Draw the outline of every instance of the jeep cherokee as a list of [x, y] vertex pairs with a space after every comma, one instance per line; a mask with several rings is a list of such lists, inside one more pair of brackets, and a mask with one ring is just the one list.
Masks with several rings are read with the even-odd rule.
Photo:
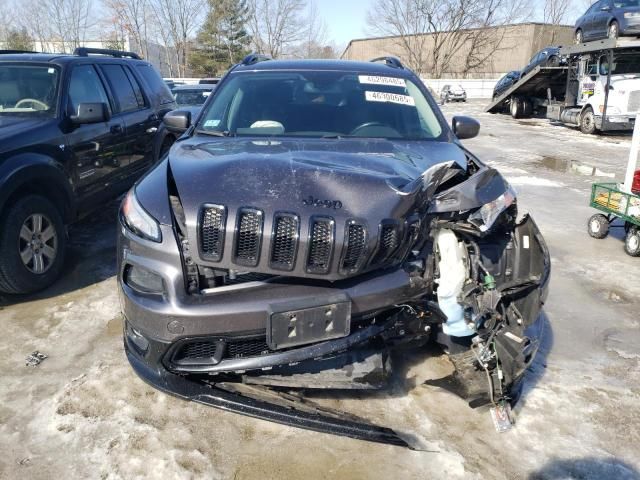
[[420, 79], [393, 57], [371, 62], [331, 61], [274, 61], [251, 55], [225, 75], [193, 123], [189, 112], [175, 111], [165, 117], [168, 127], [185, 130], [166, 157], [128, 193], [120, 210], [118, 279], [125, 319], [124, 338], [128, 359], [139, 376], [159, 389], [206, 404], [291, 425], [405, 446], [397, 432], [282, 394], [282, 389], [345, 388], [379, 388], [388, 376], [388, 348], [425, 343], [430, 337], [443, 345], [456, 369], [454, 375], [431, 382], [459, 393], [474, 405], [491, 404], [502, 411], [517, 398], [522, 376], [538, 348], [543, 325], [540, 309], [546, 295], [550, 266], [546, 245], [531, 216], [517, 217], [515, 192], [500, 174], [467, 151], [458, 140], [475, 136], [480, 124], [468, 117], [454, 117], [450, 128]]

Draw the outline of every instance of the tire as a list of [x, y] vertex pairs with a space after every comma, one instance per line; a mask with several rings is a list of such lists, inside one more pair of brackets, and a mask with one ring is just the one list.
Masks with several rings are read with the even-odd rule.
[[510, 110], [511, 116], [515, 119], [519, 119], [522, 115], [522, 101], [520, 98], [516, 97], [512, 97], [510, 101]]
[[579, 29], [575, 32], [575, 36], [574, 39], [576, 44], [580, 44], [583, 43], [584, 39], [583, 33], [581, 29]]
[[522, 110], [521, 117], [526, 118], [530, 117], [533, 113], [533, 105], [531, 101], [529, 99], [523, 98], [521, 101], [521, 106]]
[[610, 24], [608, 29], [607, 36], [610, 39], [617, 39], [619, 36], [619, 25], [617, 21], [613, 20]]
[[587, 223], [587, 229], [590, 236], [597, 239], [603, 239], [608, 235], [610, 226], [608, 218], [602, 214], [595, 214], [590, 217]]
[[626, 253], [631, 256], [636, 257], [640, 257], [640, 228], [636, 227], [632, 227], [627, 233], [625, 237], [624, 248]]
[[560, 60], [558, 56], [557, 55], [553, 55], [548, 58], [546, 66], [551, 67], [558, 67], [560, 64]]
[[582, 113], [580, 117], [580, 122], [579, 124], [581, 132], [587, 134], [592, 134], [596, 133], [595, 116], [591, 107], [587, 107]]
[[60, 276], [64, 263], [66, 236], [62, 216], [54, 204], [45, 197], [37, 195], [27, 195], [8, 207], [0, 218], [0, 291], [12, 294], [24, 294], [41, 290], [51, 285]]

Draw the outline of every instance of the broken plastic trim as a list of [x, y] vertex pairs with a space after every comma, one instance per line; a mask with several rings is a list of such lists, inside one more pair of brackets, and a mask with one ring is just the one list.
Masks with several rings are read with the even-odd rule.
[[[325, 409], [307, 401], [295, 400], [290, 396], [280, 395], [276, 390], [264, 389], [265, 394], [241, 392], [229, 384], [222, 383], [218, 384], [178, 375], [165, 371], [152, 370], [131, 353], [125, 340], [125, 348], [128, 359], [134, 370], [145, 382], [165, 392], [181, 398], [212, 406], [220, 409], [290, 426], [362, 440], [416, 449], [420, 449], [418, 444], [408, 444], [409, 435], [401, 435], [389, 428], [376, 425], [347, 413]], [[278, 401], [272, 401], [275, 394]], [[259, 388], [253, 390], [259, 393]]]

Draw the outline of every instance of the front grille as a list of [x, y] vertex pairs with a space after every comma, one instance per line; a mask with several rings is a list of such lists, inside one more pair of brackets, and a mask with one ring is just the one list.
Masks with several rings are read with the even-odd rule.
[[[221, 360], [228, 359], [253, 357], [271, 353], [264, 336], [259, 337], [236, 339], [216, 339], [196, 341], [192, 341], [182, 344], [172, 358], [172, 362], [177, 365], [188, 365], [212, 363], [216, 363]], [[217, 349], [221, 349], [220, 353]]]
[[267, 353], [269, 353], [269, 348], [264, 337], [251, 340], [231, 341], [227, 344], [224, 358], [241, 358], [257, 356]]
[[226, 207], [219, 205], [205, 205], [202, 210], [200, 219], [201, 227], [200, 246], [202, 254], [205, 258], [214, 261], [220, 261], [222, 257], [223, 252], [226, 218]]
[[378, 249], [372, 263], [377, 264], [383, 262], [394, 254], [400, 244], [400, 230], [398, 225], [394, 223], [383, 223], [381, 226]]
[[257, 266], [259, 259], [262, 238], [263, 220], [263, 215], [262, 211], [251, 208], [241, 208], [238, 213], [234, 257], [237, 264], [248, 266]]
[[639, 111], [640, 111], [640, 90], [636, 90], [636, 91], [631, 92], [629, 97], [627, 111], [629, 113], [635, 113]]
[[273, 230], [272, 246], [270, 262], [272, 268], [289, 271], [294, 268], [298, 245], [299, 235], [299, 220], [297, 215], [280, 213], [275, 215]]
[[357, 270], [363, 260], [366, 246], [366, 231], [365, 226], [351, 222], [348, 225], [345, 237], [346, 247], [341, 266], [344, 273], [349, 273]]
[[334, 237], [334, 229], [335, 223], [333, 219], [328, 217], [314, 217], [311, 222], [308, 254], [307, 263], [307, 271], [311, 273], [327, 273], [329, 269], [333, 251]]

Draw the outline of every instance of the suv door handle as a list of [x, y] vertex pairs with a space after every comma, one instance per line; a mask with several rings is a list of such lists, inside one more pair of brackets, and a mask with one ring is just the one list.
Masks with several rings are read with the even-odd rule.
[[113, 134], [117, 134], [122, 133], [123, 130], [121, 125], [112, 125], [110, 128], [110, 132]]

